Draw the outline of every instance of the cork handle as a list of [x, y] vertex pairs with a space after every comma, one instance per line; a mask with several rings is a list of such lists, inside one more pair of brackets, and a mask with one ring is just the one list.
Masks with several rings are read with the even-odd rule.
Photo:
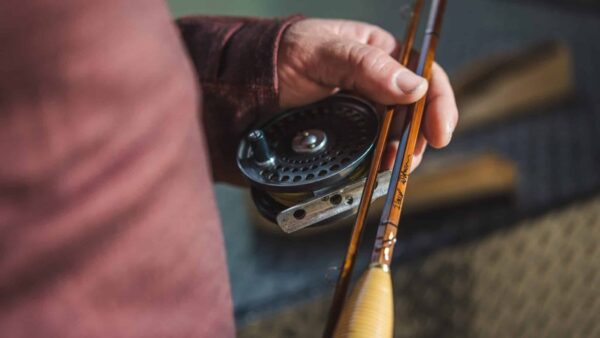
[[371, 267], [363, 274], [357, 283], [343, 309], [333, 337], [336, 338], [391, 338], [393, 334], [393, 295], [391, 278], [390, 273], [379, 267]]

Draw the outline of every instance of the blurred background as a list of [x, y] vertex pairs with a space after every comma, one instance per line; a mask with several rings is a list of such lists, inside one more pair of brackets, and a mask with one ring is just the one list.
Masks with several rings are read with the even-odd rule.
[[[396, 248], [394, 274], [396, 337], [572, 337], [600, 337], [600, 136], [600, 1], [453, 0], [449, 2], [437, 59], [449, 72], [458, 97], [461, 114], [460, 128], [448, 149], [441, 151], [428, 150], [421, 168], [410, 178], [414, 197], [402, 224], [404, 231]], [[218, 184], [216, 190], [222, 215], [239, 337], [320, 337], [334, 286], [349, 236], [349, 227], [289, 237], [258, 219], [245, 189]], [[301, 13], [307, 16], [354, 19], [374, 23], [401, 37], [405, 22], [402, 10], [408, 1], [324, 0], [227, 0], [170, 0], [174, 17], [193, 14], [280, 16]], [[374, 234], [367, 232], [355, 275], [365, 266]]]

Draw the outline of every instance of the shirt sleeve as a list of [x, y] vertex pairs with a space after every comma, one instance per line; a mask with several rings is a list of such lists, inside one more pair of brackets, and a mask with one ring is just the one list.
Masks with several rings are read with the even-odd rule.
[[197, 16], [180, 18], [177, 23], [200, 82], [203, 95], [203, 115], [201, 119], [206, 134], [215, 180], [237, 181], [240, 179], [235, 163], [236, 149], [240, 139], [250, 126], [267, 119], [279, 110], [278, 102], [277, 57], [279, 42], [286, 28], [303, 17], [299, 14], [281, 19], [260, 19], [254, 18]]

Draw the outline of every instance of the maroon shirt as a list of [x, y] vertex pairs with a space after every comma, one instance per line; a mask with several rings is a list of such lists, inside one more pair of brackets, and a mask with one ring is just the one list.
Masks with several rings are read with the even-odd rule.
[[[163, 1], [69, 0], [7, 0], [0, 2], [0, 337], [234, 337], [232, 309], [222, 236], [212, 188], [211, 171], [218, 180], [235, 178], [234, 151], [241, 134], [250, 124], [277, 111], [276, 62], [278, 41], [284, 29], [297, 18], [279, 21], [235, 18], [193, 17], [180, 20], [178, 32]], [[200, 104], [199, 81], [205, 96]]]

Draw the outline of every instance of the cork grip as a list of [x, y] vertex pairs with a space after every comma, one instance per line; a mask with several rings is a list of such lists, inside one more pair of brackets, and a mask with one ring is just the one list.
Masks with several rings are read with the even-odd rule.
[[338, 323], [334, 332], [334, 338], [391, 338], [393, 334], [393, 295], [391, 277], [389, 272], [385, 271], [380, 267], [371, 267], [363, 274], [357, 283], [343, 309]]

